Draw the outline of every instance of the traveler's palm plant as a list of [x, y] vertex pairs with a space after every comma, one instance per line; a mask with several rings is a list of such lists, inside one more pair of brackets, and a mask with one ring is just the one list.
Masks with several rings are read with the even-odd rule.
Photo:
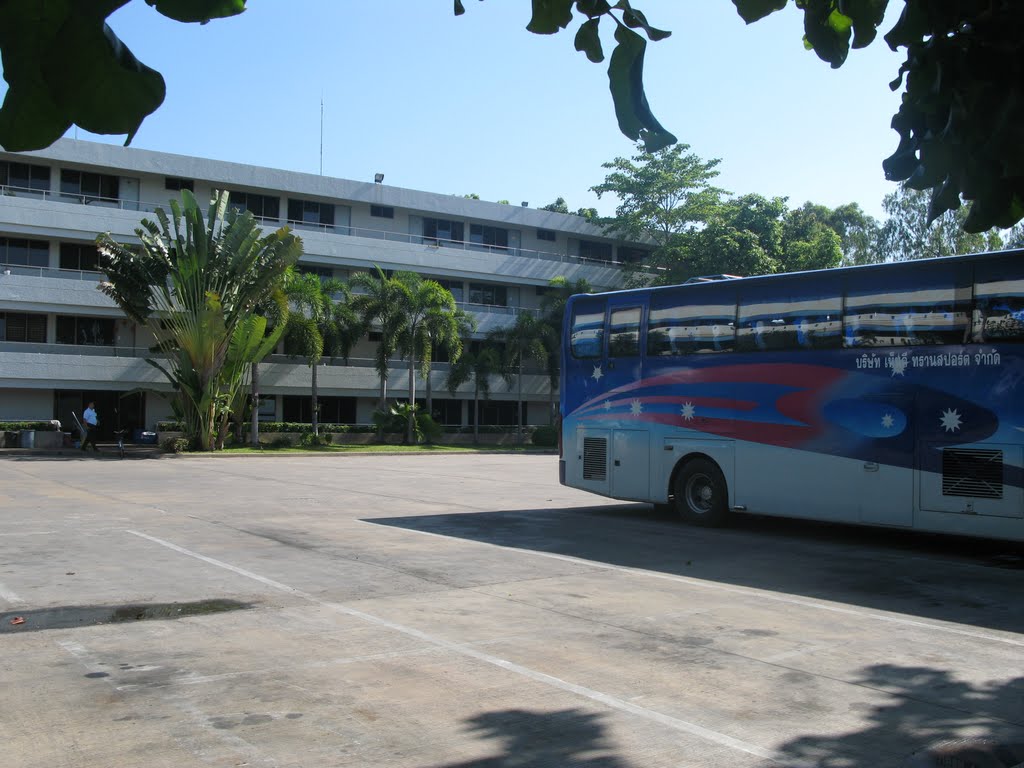
[[136, 231], [142, 245], [136, 248], [118, 243], [105, 233], [96, 240], [108, 280], [100, 288], [119, 305], [129, 318], [152, 332], [164, 359], [148, 361], [163, 372], [180, 397], [186, 432], [202, 451], [215, 448], [218, 425], [225, 422], [230, 403], [243, 382], [248, 363], [261, 358], [276, 344], [283, 327], [266, 334], [266, 318], [254, 312], [278, 290], [289, 267], [299, 261], [303, 243], [285, 227], [264, 237], [251, 214], [228, 210], [228, 194], [222, 191], [211, 201], [206, 221], [191, 191], [182, 191], [181, 200], [170, 200], [171, 217], [158, 208], [155, 222], [145, 219]]

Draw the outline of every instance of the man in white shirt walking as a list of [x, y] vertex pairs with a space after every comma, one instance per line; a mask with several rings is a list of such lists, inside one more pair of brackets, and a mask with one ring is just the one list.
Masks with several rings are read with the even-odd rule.
[[98, 452], [98, 447], [95, 441], [95, 437], [98, 426], [98, 417], [94, 406], [94, 402], [90, 401], [87, 406], [83, 414], [83, 426], [85, 427], [86, 433], [81, 445], [81, 450], [85, 451], [90, 441], [95, 452]]

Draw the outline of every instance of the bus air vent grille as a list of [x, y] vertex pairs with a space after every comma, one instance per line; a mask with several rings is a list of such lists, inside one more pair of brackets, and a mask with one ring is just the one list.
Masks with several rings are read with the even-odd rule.
[[1003, 497], [1003, 454], [1001, 450], [965, 449], [942, 449], [942, 493], [946, 496], [954, 496], [999, 499]]
[[584, 437], [583, 442], [583, 478], [587, 480], [602, 481], [606, 480], [607, 472], [607, 438]]

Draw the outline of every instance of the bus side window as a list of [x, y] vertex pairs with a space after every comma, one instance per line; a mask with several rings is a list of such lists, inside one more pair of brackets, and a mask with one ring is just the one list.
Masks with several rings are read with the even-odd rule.
[[603, 300], [577, 302], [573, 307], [572, 324], [570, 332], [570, 347], [572, 356], [579, 359], [600, 358], [603, 352], [605, 304]]
[[777, 278], [762, 284], [753, 283], [741, 290], [739, 309], [739, 326], [736, 347], [742, 351], [773, 351], [839, 348], [842, 344], [841, 311], [842, 301], [839, 283], [833, 276], [819, 276], [794, 279]]
[[640, 334], [641, 307], [631, 307], [611, 310], [609, 320], [609, 357], [627, 357], [638, 356], [640, 352], [639, 338]]
[[971, 299], [972, 288], [969, 270], [964, 264], [933, 264], [927, 273], [911, 263], [901, 268], [889, 268], [885, 286], [879, 287], [876, 273], [869, 271], [848, 278], [844, 323], [846, 330], [845, 344], [849, 347], [882, 347], [914, 345], [963, 344], [970, 335]]
[[647, 335], [647, 356], [673, 356], [733, 351], [735, 341], [735, 288], [730, 285], [702, 285], [660, 290], [651, 294]]
[[980, 343], [999, 341], [1024, 342], [1024, 277], [1019, 255], [977, 265], [975, 276], [975, 296], [971, 340]]

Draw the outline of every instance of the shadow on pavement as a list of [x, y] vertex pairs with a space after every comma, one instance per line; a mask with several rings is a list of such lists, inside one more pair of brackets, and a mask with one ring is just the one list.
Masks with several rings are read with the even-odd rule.
[[[808, 734], [792, 739], [776, 749], [796, 763], [824, 768], [848, 768], [852, 766], [905, 766], [909, 768], [1010, 768], [1024, 762], [1024, 677], [1007, 682], [973, 686], [953, 678], [947, 671], [921, 666], [912, 667], [881, 664], [865, 668], [851, 683], [888, 695], [884, 704], [864, 705], [866, 726], [860, 730], [838, 734]], [[968, 732], [973, 736], [969, 739], [954, 739], [954, 734]], [[921, 745], [909, 756], [908, 745]]]
[[934, 619], [1015, 632], [1024, 632], [1020, 590], [1024, 568], [1024, 548], [1020, 544], [984, 541], [890, 530], [741, 515], [726, 529], [704, 529], [685, 526], [671, 513], [659, 512], [646, 504], [595, 507], [504, 511], [366, 519], [370, 522], [519, 549], [558, 554], [617, 566], [637, 568]]
[[469, 734], [480, 739], [499, 741], [502, 753], [490, 757], [436, 766], [432, 768], [510, 768], [514, 766], [549, 766], [563, 768], [633, 768], [630, 764], [612, 754], [605, 727], [601, 722], [603, 715], [572, 709], [553, 712], [538, 712], [514, 709], [484, 713], [466, 720], [466, 728]]

